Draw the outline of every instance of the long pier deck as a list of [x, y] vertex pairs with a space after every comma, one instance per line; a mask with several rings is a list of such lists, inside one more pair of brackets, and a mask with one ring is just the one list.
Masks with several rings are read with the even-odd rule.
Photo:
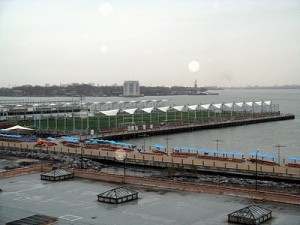
[[134, 152], [127, 152], [125, 160], [118, 161], [115, 152], [102, 149], [86, 149], [81, 147], [75, 148], [63, 146], [54, 146], [43, 148], [35, 147], [35, 143], [28, 143], [0, 142], [0, 143], [0, 148], [3, 149], [27, 151], [34, 151], [60, 153], [75, 155], [102, 160], [109, 160], [109, 161], [135, 165], [156, 167], [163, 168], [182, 168], [206, 172], [210, 172], [228, 174], [236, 175], [255, 178], [268, 178], [274, 180], [290, 181], [298, 183], [300, 182], [300, 168], [289, 167], [284, 165], [270, 165], [258, 164], [256, 168], [256, 163], [246, 162], [237, 162], [213, 160], [190, 157], [184, 158], [165, 155], [161, 156], [155, 155], [147, 155]]
[[139, 130], [129, 131], [125, 130], [121, 131], [114, 131], [114, 130], [103, 132], [98, 133], [91, 135], [74, 135], [81, 140], [92, 138], [98, 138], [114, 140], [137, 138], [145, 136], [165, 135], [174, 133], [178, 133], [192, 131], [210, 129], [224, 128], [226, 127], [239, 126], [260, 123], [288, 120], [295, 119], [295, 116], [291, 114], [286, 115], [273, 115], [255, 118], [252, 117], [240, 119], [220, 121], [216, 121], [201, 123], [194, 123], [180, 124], [171, 126], [167, 125], [165, 126], [155, 127], [151, 129]]

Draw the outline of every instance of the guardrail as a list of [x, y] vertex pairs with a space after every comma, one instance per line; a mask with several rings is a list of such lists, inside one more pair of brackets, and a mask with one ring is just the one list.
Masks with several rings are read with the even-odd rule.
[[[148, 155], [130, 152], [132, 153], [126, 153], [125, 163], [148, 166], [165, 167], [177, 167], [194, 170], [195, 169], [202, 171], [219, 172], [223, 172], [242, 175], [254, 176], [256, 173], [256, 163], [242, 162], [242, 163], [227, 161], [210, 160], [190, 157], [186, 158], [167, 156]], [[82, 155], [86, 157], [116, 161], [116, 157], [115, 152], [93, 149], [74, 148], [62, 146], [53, 146], [45, 148], [35, 147], [35, 143], [22, 143], [0, 142], [0, 147], [3, 149], [27, 151], [38, 151], [47, 153], [48, 152]], [[258, 165], [257, 172], [258, 177], [270, 177], [274, 179], [286, 179], [300, 181], [300, 168], [275, 165]]]

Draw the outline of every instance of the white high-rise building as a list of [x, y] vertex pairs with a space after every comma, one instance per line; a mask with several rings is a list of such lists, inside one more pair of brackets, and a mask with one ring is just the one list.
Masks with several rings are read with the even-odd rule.
[[124, 81], [123, 90], [123, 96], [126, 97], [138, 97], [143, 96], [140, 93], [140, 88], [139, 81]]

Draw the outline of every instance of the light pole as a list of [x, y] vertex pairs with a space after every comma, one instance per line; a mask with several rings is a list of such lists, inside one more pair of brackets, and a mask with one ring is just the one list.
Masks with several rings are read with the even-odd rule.
[[146, 142], [145, 137], [149, 135], [146, 134], [142, 134], [144, 135], [139, 135], [139, 137], [143, 137], [143, 149], [145, 152], [146, 148], [145, 144]]
[[167, 146], [167, 152], [168, 150], [168, 143], [169, 139], [167, 135], [166, 140], [166, 146], [167, 144], [166, 148]]
[[166, 151], [168, 155], [168, 153], [169, 140], [171, 140], [168, 136], [165, 138], [166, 142]]
[[258, 176], [257, 163], [257, 157], [259, 150], [260, 149], [257, 149], [256, 154], [256, 184], [255, 182], [256, 186], [256, 191], [258, 189], [257, 176]]
[[284, 147], [288, 147], [283, 145], [277, 144], [279, 145], [276, 145], [274, 146], [278, 148], [278, 164], [280, 165], [281, 160], [280, 159], [280, 148]]
[[216, 141], [217, 145], [217, 158], [218, 156], [218, 148], [219, 144], [217, 143], [222, 142], [222, 140], [216, 139], [217, 140], [213, 140], [211, 141]]
[[80, 147], [81, 145], [81, 169], [83, 169], [83, 143], [81, 143]]

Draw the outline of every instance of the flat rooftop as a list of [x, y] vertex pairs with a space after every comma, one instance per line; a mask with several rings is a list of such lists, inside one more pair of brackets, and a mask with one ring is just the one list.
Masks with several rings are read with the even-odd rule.
[[156, 224], [171, 225], [205, 225], [228, 224], [227, 219], [228, 214], [244, 207], [254, 204], [273, 211], [273, 218], [264, 224], [283, 225], [299, 224], [300, 218], [300, 206], [277, 203], [265, 202], [258, 202], [254, 200], [230, 196], [215, 195], [203, 193], [196, 193], [169, 191], [165, 189], [127, 185], [126, 186], [139, 192], [139, 199], [118, 205], [102, 203], [97, 201], [97, 195], [111, 189], [120, 187], [125, 185], [114, 184], [77, 178], [70, 180], [55, 182], [40, 180], [40, 173], [1, 179], [0, 188], [4, 191], [0, 193], [0, 225], [9, 222], [36, 214], [42, 214], [59, 218], [59, 224], [65, 225], [73, 224], [77, 225], [81, 224], [118, 225], [151, 225]]

